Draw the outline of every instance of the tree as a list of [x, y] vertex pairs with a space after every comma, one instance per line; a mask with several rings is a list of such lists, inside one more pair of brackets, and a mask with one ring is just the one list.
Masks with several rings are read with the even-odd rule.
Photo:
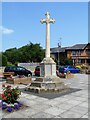
[[41, 62], [44, 57], [44, 51], [40, 45], [41, 44], [34, 44], [30, 42], [29, 44], [20, 48], [19, 49], [19, 53], [20, 53], [22, 58], [22, 62]]
[[9, 63], [10, 61], [13, 65], [14, 64], [17, 62], [17, 63], [20, 62], [41, 62], [44, 57], [44, 51], [42, 47], [41, 48], [40, 44], [36, 44], [38, 43], [34, 44], [30, 42], [30, 43], [26, 45], [21, 47], [22, 48], [16, 49], [18, 48], [12, 48], [7, 50], [3, 53], [7, 58]]
[[2, 66], [2, 54], [0, 52], [0, 66]]
[[66, 66], [67, 65], [73, 65], [73, 62], [71, 58], [66, 58], [64, 62]]
[[1, 53], [0, 54], [0, 66], [7, 66], [7, 57]]
[[18, 53], [18, 49], [16, 48], [12, 48], [7, 50], [3, 53], [6, 57], [7, 57], [8, 61], [12, 63], [13, 64], [17, 61], [18, 61], [19, 56]]

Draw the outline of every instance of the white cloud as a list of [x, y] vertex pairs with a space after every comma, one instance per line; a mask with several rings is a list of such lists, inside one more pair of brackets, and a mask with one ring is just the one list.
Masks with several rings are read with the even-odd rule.
[[14, 32], [14, 30], [12, 29], [6, 28], [2, 26], [0, 26], [0, 33], [5, 34], [10, 34]]

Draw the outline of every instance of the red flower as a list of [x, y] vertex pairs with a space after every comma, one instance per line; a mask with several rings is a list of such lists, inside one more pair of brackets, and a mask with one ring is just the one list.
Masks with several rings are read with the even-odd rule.
[[2, 84], [2, 87], [5, 87], [5, 84]]
[[4, 94], [1, 94], [2, 98], [4, 98]]
[[9, 86], [8, 84], [7, 88], [11, 88], [10, 84]]
[[8, 93], [8, 96], [10, 96], [10, 93]]
[[4, 96], [4, 100], [7, 100], [6, 96], [5, 98]]
[[12, 90], [8, 91], [11, 92], [12, 92]]

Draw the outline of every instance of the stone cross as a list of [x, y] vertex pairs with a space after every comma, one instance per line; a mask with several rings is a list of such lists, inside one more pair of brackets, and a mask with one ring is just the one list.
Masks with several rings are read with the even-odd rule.
[[45, 56], [46, 58], [50, 58], [50, 23], [54, 23], [56, 21], [54, 19], [50, 19], [50, 13], [48, 12], [46, 12], [45, 16], [46, 14], [46, 18], [45, 19], [41, 19], [41, 23], [46, 23], [46, 51]]

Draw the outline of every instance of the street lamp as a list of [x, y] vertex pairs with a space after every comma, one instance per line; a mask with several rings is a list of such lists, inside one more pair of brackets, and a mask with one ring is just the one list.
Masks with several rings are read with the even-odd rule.
[[58, 69], [59, 71], [60, 60], [60, 55], [59, 57], [60, 52], [61, 44], [60, 40], [63, 38], [60, 38], [58, 43]]

